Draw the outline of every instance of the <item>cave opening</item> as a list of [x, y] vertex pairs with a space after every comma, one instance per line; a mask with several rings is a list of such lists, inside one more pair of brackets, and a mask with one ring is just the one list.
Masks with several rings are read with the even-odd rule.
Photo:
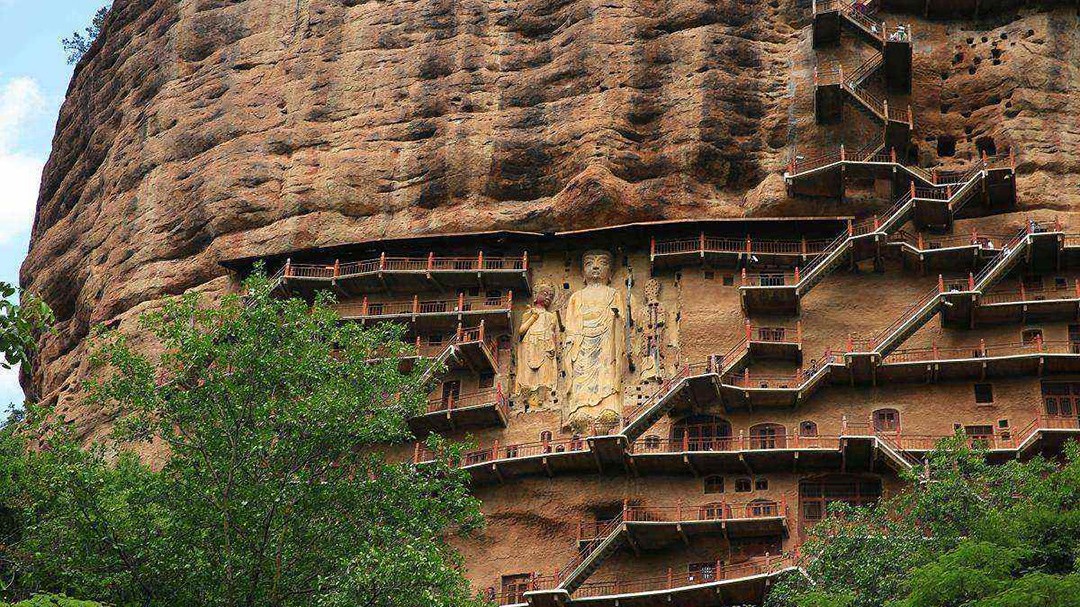
[[951, 157], [955, 155], [956, 149], [956, 139], [954, 136], [944, 135], [940, 135], [937, 139], [937, 153], [939, 157]]
[[983, 136], [976, 139], [976, 148], [980, 155], [995, 156], [997, 153], [996, 145], [992, 137], [987, 136]]

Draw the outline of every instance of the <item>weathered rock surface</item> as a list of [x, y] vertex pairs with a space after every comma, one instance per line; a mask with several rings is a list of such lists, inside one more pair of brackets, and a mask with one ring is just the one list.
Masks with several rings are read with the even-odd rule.
[[[779, 174], [792, 148], [866, 140], [875, 129], [849, 126], [834, 132], [814, 126], [812, 72], [822, 55], [810, 48], [808, 3], [794, 0], [607, 0], [509, 0], [117, 0], [101, 39], [78, 67], [59, 118], [52, 156], [44, 173], [30, 253], [22, 269], [22, 285], [44, 296], [61, 320], [56, 333], [43, 338], [39, 360], [23, 379], [30, 393], [68, 401], [86, 367], [85, 338], [93, 323], [124, 321], [162, 297], [194, 288], [216, 291], [229, 288], [218, 260], [383, 237], [497, 228], [542, 229], [595, 226], [642, 219], [852, 212], [835, 201], [787, 199]], [[977, 141], [1020, 151], [1020, 202], [1026, 207], [1072, 211], [1080, 205], [1080, 29], [1074, 6], [1032, 7], [971, 21], [929, 22], [912, 15], [883, 15], [914, 24], [916, 73], [913, 102], [921, 162], [934, 165], [938, 136], [956, 137], [957, 158], [971, 157]], [[106, 421], [96, 412], [75, 411], [88, 431]], [[844, 49], [870, 52], [847, 39]]]

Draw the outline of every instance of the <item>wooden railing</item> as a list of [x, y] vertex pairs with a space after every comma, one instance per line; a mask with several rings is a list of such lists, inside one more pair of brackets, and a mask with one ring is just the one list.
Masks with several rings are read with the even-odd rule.
[[[998, 430], [993, 434], [966, 436], [968, 445], [973, 448], [983, 448], [993, 450], [1016, 450], [1037, 433], [1047, 430], [1080, 430], [1080, 420], [1075, 416], [1054, 416], [1039, 414], [1029, 423], [1016, 432]], [[956, 434], [923, 434], [898, 432], [893, 440], [904, 451], [931, 451], [942, 441], [954, 437]]]
[[666, 575], [651, 577], [634, 577], [626, 580], [596, 581], [585, 583], [574, 593], [575, 598], [595, 597], [650, 592], [672, 591], [680, 588], [740, 579], [754, 576], [772, 574], [795, 566], [796, 560], [793, 555], [781, 555], [774, 557], [767, 555], [736, 564], [724, 564], [718, 560], [716, 568], [690, 573], [674, 573], [670, 567]]
[[818, 254], [830, 241], [821, 239], [811, 240], [768, 240], [747, 238], [728, 238], [708, 236], [703, 233], [699, 237], [664, 240], [652, 239], [650, 245], [651, 257], [681, 254], [706, 254], [710, 253], [727, 254], [770, 254], [799, 255]]
[[[497, 440], [490, 446], [465, 452], [458, 464], [463, 467], [503, 460], [507, 460], [566, 452], [588, 451], [588, 445], [583, 437], [573, 437], [565, 439], [559, 439], [522, 443], [502, 443]], [[416, 443], [414, 450], [414, 463], [418, 464], [433, 461], [437, 458], [437, 454], [429, 449], [422, 443]]]
[[[763, 499], [734, 502], [719, 501], [696, 506], [687, 506], [680, 499], [675, 506], [645, 506], [624, 504], [622, 514], [616, 517], [622, 523], [644, 522], [655, 523], [673, 523], [723, 521], [768, 518], [787, 518], [790, 514], [786, 500], [782, 498], [778, 500]], [[613, 529], [610, 521], [583, 521], [578, 524], [578, 542], [605, 538]]]
[[468, 297], [461, 293], [457, 298], [423, 299], [417, 296], [410, 300], [403, 300], [383, 302], [370, 301], [366, 295], [359, 301], [346, 301], [332, 306], [343, 318], [369, 318], [395, 316], [414, 316], [422, 314], [455, 314], [474, 311], [494, 311], [509, 310], [513, 304], [512, 291], [506, 294], [495, 297]]
[[503, 256], [487, 257], [481, 252], [474, 256], [469, 257], [457, 256], [437, 256], [433, 253], [423, 257], [388, 256], [384, 253], [374, 259], [344, 262], [337, 260], [328, 264], [299, 264], [287, 259], [282, 276], [287, 279], [342, 279], [384, 272], [447, 272], [470, 271], [515, 271], [519, 272], [528, 270], [528, 256], [527, 252], [519, 256]]
[[889, 236], [889, 241], [895, 243], [904, 243], [909, 245], [913, 248], [922, 251], [926, 251], [975, 246], [985, 249], [998, 249], [1013, 235], [992, 234], [980, 233], [974, 230], [968, 235], [933, 236], [925, 237], [921, 232], [913, 234], [901, 229]]
[[489, 405], [493, 405], [501, 411], [505, 417], [509, 418], [509, 400], [499, 384], [494, 387], [465, 394], [450, 394], [429, 399], [426, 409], [427, 413], [448, 413], [457, 409]]
[[789, 449], [839, 449], [841, 436], [816, 436], [784, 435], [772, 436], [747, 436], [741, 430], [738, 436], [703, 438], [692, 438], [686, 434], [681, 438], [662, 438], [654, 436], [641, 437], [631, 444], [629, 451], [634, 454], [665, 454], [699, 452], [734, 452]]
[[1046, 354], [1080, 354], [1080, 343], [1065, 340], [1055, 341], [1044, 341], [1038, 336], [1028, 343], [987, 344], [982, 339], [979, 344], [944, 348], [935, 346], [897, 350], [884, 357], [883, 363], [906, 363], [913, 362], [959, 360], [999, 357]]
[[1019, 303], [1052, 300], [1061, 300], [1080, 299], [1080, 280], [1075, 280], [1073, 285], [1044, 287], [1037, 289], [1026, 289], [1021, 281], [1018, 290], [988, 292], [980, 297], [980, 303], [984, 304]]

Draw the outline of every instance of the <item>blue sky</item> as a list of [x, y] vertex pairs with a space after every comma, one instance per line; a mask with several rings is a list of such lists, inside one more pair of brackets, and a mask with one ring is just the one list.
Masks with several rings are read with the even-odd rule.
[[[49, 154], [54, 126], [72, 71], [60, 44], [60, 39], [88, 25], [94, 12], [108, 0], [0, 0], [0, 183], [4, 184], [0, 200], [0, 281], [17, 283], [19, 266], [25, 256], [42, 167]], [[23, 401], [15, 372], [0, 370], [0, 409], [9, 403]]]

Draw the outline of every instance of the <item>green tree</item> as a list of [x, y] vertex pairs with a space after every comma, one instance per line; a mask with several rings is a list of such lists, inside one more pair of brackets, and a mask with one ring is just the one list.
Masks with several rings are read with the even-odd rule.
[[92, 19], [91, 24], [84, 29], [85, 34], [75, 31], [70, 37], [61, 39], [62, 48], [68, 54], [67, 63], [71, 65], [78, 63], [90, 48], [100, 34], [109, 10], [109, 5], [99, 8]]
[[[9, 369], [17, 365], [28, 362], [30, 353], [34, 348], [35, 334], [52, 323], [53, 317], [48, 307], [38, 298], [28, 293], [21, 293], [14, 287], [6, 283], [0, 282], [0, 368]], [[12, 299], [17, 295], [21, 295], [21, 303], [17, 303]]]
[[[42, 443], [28, 452], [19, 434], [9, 433], [0, 446], [0, 499], [17, 513], [22, 536], [3, 549], [21, 592], [62, 592], [118, 605], [291, 605], [399, 607], [462, 606], [476, 602], [460, 572], [458, 558], [445, 541], [449, 534], [474, 530], [481, 522], [477, 501], [468, 494], [466, 474], [449, 465], [455, 448], [431, 442], [448, 456], [430, 467], [415, 467], [406, 455], [407, 418], [421, 409], [426, 396], [421, 367], [402, 375], [396, 360], [409, 353], [400, 328], [388, 325], [367, 328], [340, 321], [321, 296], [312, 308], [302, 301], [275, 299], [269, 281], [259, 276], [246, 282], [247, 296], [228, 296], [218, 305], [204, 308], [193, 295], [175, 299], [140, 321], [161, 345], [158, 361], [140, 354], [117, 332], [101, 334], [93, 360], [104, 379], [88, 384], [88, 405], [119, 417], [114, 441], [82, 448], [72, 428], [50, 412], [31, 408], [27, 419]], [[134, 452], [149, 445], [169, 454], [159, 466], [149, 468]]]
[[1080, 605], [1078, 562], [1080, 539], [1080, 449], [1071, 444], [1064, 465], [1039, 459], [996, 465], [988, 463], [983, 450], [969, 449], [963, 436], [945, 440], [929, 455], [926, 468], [905, 475], [908, 489], [872, 508], [833, 507], [829, 518], [813, 528], [803, 550], [806, 576], [788, 576], [774, 588], [767, 600], [769, 607], [1057, 607]]

